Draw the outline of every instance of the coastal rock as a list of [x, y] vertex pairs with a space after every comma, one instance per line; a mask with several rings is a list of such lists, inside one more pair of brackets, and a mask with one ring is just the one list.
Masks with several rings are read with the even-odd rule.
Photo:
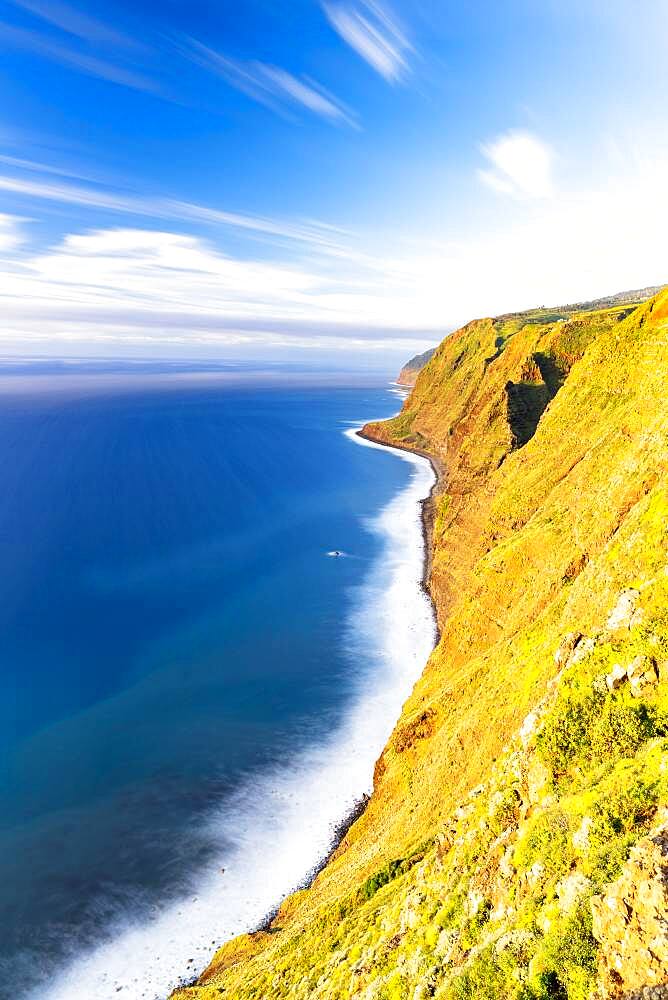
[[572, 844], [577, 851], [584, 853], [589, 850], [590, 843], [589, 836], [593, 821], [590, 816], [584, 816], [578, 829], [572, 834]]
[[567, 662], [568, 666], [576, 665], [585, 659], [596, 647], [596, 638], [589, 636], [584, 638], [579, 642], [569, 658]]
[[522, 744], [527, 747], [537, 727], [539, 719], [539, 714], [535, 711], [531, 711], [525, 718], [520, 729], [519, 734]]
[[599, 977], [603, 997], [618, 996], [620, 988], [625, 997], [645, 998], [647, 988], [668, 987], [668, 824], [649, 837], [643, 839], [634, 847], [619, 879], [607, 887], [605, 892], [592, 898], [593, 934], [601, 946]]
[[633, 629], [642, 624], [645, 619], [645, 612], [643, 608], [637, 608], [632, 615], [629, 624], [629, 628]]
[[543, 799], [549, 790], [551, 783], [551, 772], [536, 754], [532, 754], [527, 769], [526, 779], [528, 802], [533, 805], [537, 803]]
[[431, 359], [435, 352], [436, 348], [433, 348], [411, 358], [403, 367], [397, 378], [397, 384], [407, 387], [413, 387], [420, 372]]
[[545, 866], [541, 861], [536, 861], [526, 873], [526, 880], [529, 886], [533, 888], [541, 881], [545, 871]]
[[506, 849], [499, 863], [499, 872], [502, 878], [508, 880], [512, 878], [515, 874], [516, 870], [513, 864], [514, 848], [511, 846]]

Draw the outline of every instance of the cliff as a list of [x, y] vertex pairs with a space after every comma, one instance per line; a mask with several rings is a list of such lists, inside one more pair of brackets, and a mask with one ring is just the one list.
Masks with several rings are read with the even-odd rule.
[[643, 303], [557, 314], [544, 310], [473, 321], [443, 341], [421, 373], [399, 416], [364, 429], [377, 440], [433, 454], [447, 471], [430, 509], [433, 544], [430, 584], [442, 635], [376, 765], [373, 797], [311, 887], [290, 896], [266, 930], [236, 939], [219, 950], [197, 985], [177, 991], [178, 998], [376, 998], [380, 1000], [542, 998], [662, 997], [668, 995], [668, 413], [664, 400], [668, 361], [668, 290]]
[[402, 368], [397, 378], [397, 384], [409, 387], [414, 387], [418, 375], [421, 370], [429, 361], [435, 352], [436, 348], [433, 348], [411, 358]]
[[[524, 318], [528, 321], [569, 320], [576, 314], [591, 311], [600, 311], [612, 308], [639, 304], [659, 293], [665, 286], [657, 285], [619, 293], [582, 303], [554, 307], [547, 309], [543, 307], [519, 313], [498, 317], [498, 321]], [[397, 378], [397, 384], [412, 388], [415, 384], [419, 373], [432, 358], [438, 348], [432, 348], [409, 359], [402, 368]]]

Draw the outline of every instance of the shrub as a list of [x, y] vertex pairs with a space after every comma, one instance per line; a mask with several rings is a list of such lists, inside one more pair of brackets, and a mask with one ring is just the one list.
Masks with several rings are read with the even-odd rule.
[[568, 687], [562, 691], [537, 736], [538, 753], [557, 779], [562, 778], [575, 767], [588, 768], [604, 763], [610, 764], [621, 758], [633, 755], [642, 744], [660, 732], [656, 710], [643, 702], [631, 702], [627, 692], [606, 693], [594, 687], [584, 690]]
[[573, 851], [570, 836], [570, 824], [567, 816], [559, 807], [538, 813], [528, 821], [526, 834], [517, 843], [514, 855], [514, 863], [521, 870], [528, 871], [536, 863], [543, 865], [547, 877], [559, 876], [570, 867]]
[[569, 998], [567, 1000], [588, 1000], [595, 980], [597, 952], [598, 947], [592, 933], [592, 919], [588, 902], [583, 902], [572, 915], [555, 924], [545, 936], [537, 958], [541, 970], [536, 977], [535, 986], [537, 996]]
[[403, 867], [404, 862], [400, 859], [391, 861], [382, 869], [370, 876], [360, 888], [358, 894], [360, 901], [366, 901], [372, 898], [376, 892], [395, 878], [399, 874], [403, 873]]

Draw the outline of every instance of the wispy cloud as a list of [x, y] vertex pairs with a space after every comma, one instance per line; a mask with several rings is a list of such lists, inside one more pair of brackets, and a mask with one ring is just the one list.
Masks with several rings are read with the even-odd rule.
[[100, 78], [133, 89], [158, 94], [161, 90], [157, 83], [143, 74], [115, 63], [53, 40], [35, 31], [0, 22], [0, 38], [5, 44], [40, 55], [43, 57], [70, 67], [91, 76]]
[[194, 39], [188, 39], [181, 49], [182, 53], [194, 62], [225, 80], [229, 84], [249, 97], [279, 113], [298, 108], [305, 109], [333, 123], [344, 123], [355, 128], [359, 127], [354, 113], [318, 83], [309, 77], [297, 77], [281, 68], [254, 60], [245, 62], [229, 58]]
[[5, 154], [0, 154], [0, 163], [6, 166], [20, 170], [41, 173], [45, 173], [70, 178], [75, 178], [81, 180], [91, 180], [90, 176], [61, 167], [41, 162], [13, 156]]
[[107, 24], [59, 0], [8, 0], [14, 5], [42, 19], [68, 33], [90, 42], [94, 42], [138, 48], [143, 47], [137, 41], [123, 34]]
[[394, 15], [385, 7], [375, 0], [361, 0], [356, 3], [323, 3], [323, 8], [330, 23], [345, 42], [382, 76], [391, 83], [397, 82], [409, 72], [408, 56], [415, 50]]
[[531, 133], [517, 130], [505, 133], [482, 147], [482, 151], [493, 169], [479, 170], [478, 174], [482, 181], [499, 192], [522, 198], [548, 198], [554, 193], [552, 170], [553, 155], [551, 149], [547, 144]]
[[199, 222], [242, 230], [274, 239], [287, 240], [317, 248], [325, 253], [337, 254], [345, 252], [346, 231], [319, 221], [286, 221], [228, 211], [172, 198], [145, 197], [59, 181], [0, 175], [0, 190], [23, 197], [55, 202], [158, 220], [165, 219], [183, 222]]

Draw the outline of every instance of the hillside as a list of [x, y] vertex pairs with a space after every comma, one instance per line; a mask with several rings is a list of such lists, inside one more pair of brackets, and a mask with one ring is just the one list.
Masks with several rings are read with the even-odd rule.
[[430, 584], [442, 635], [375, 768], [373, 798], [310, 888], [291, 895], [267, 929], [225, 944], [197, 985], [176, 992], [179, 998], [376, 998], [380, 1000], [627, 997], [668, 996], [668, 412], [664, 400], [668, 365], [668, 290], [640, 305], [577, 311], [565, 318], [541, 311], [473, 321], [446, 339], [420, 373], [399, 417], [365, 428], [374, 439], [432, 453], [448, 470], [431, 509], [433, 544]]
[[401, 370], [397, 378], [397, 383], [401, 385], [410, 387], [414, 386], [415, 382], [420, 371], [429, 361], [435, 352], [436, 348], [432, 348], [408, 360]]

